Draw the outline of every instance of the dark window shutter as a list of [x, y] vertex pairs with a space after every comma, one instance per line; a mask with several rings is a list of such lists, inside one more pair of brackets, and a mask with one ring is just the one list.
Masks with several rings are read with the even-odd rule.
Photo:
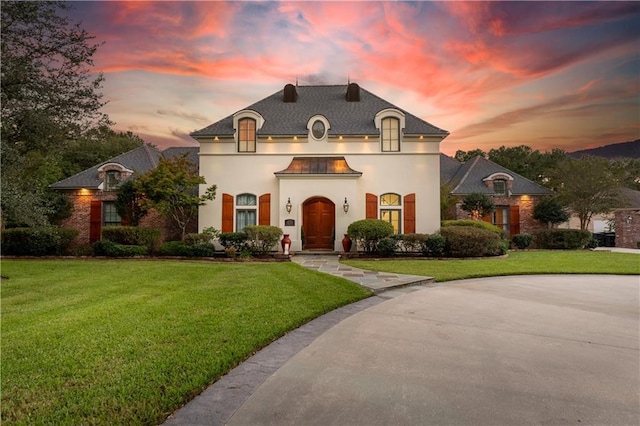
[[92, 200], [90, 206], [90, 226], [89, 239], [90, 243], [92, 243], [100, 240], [101, 236], [102, 216], [102, 205], [101, 201], [97, 200]]
[[366, 193], [366, 219], [377, 219], [378, 217], [377, 209], [378, 205], [378, 197], [374, 194]]
[[509, 208], [509, 215], [510, 233], [511, 238], [515, 235], [520, 233], [520, 224], [519, 205], [510, 205]]
[[227, 233], [229, 232], [233, 232], [234, 201], [232, 195], [222, 193], [222, 221], [221, 232]]
[[416, 218], [415, 193], [410, 193], [412, 194], [407, 194], [404, 198], [404, 233], [407, 234], [415, 233], [416, 223]]
[[260, 195], [259, 200], [259, 225], [271, 225], [270, 218], [270, 193]]

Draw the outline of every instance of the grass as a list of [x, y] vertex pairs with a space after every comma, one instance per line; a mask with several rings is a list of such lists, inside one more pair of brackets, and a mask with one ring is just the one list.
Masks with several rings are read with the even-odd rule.
[[631, 253], [620, 253], [600, 251], [574, 251], [557, 250], [553, 251], [520, 251], [510, 252], [507, 257], [475, 259], [451, 259], [441, 260], [437, 259], [377, 260], [348, 260], [343, 263], [359, 268], [378, 271], [434, 277], [437, 282], [473, 278], [508, 275], [545, 274], [619, 274], [623, 275], [640, 274], [640, 255]]
[[2, 264], [2, 336], [1, 347], [2, 423], [10, 424], [156, 424], [254, 352], [291, 330], [326, 312], [369, 295], [366, 290], [345, 280], [305, 269], [292, 263], [223, 263], [171, 261], [4, 260]]

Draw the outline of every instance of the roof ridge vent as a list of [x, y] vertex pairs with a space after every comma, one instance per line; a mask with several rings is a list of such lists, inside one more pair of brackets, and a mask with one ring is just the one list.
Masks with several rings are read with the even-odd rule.
[[284, 88], [283, 95], [283, 101], [286, 103], [295, 103], [297, 100], [297, 93], [296, 88], [297, 87], [292, 84], [286, 84]]
[[346, 100], [349, 102], [359, 102], [360, 100], [360, 88], [358, 84], [354, 83], [349, 83], [347, 87]]

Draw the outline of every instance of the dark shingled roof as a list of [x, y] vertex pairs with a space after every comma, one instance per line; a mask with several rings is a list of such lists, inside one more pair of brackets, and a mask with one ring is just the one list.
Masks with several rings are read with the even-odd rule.
[[493, 194], [493, 189], [486, 186], [482, 180], [495, 173], [504, 173], [513, 177], [513, 184], [510, 190], [512, 195], [544, 195], [551, 194], [550, 190], [516, 173], [481, 156], [477, 156], [465, 163], [461, 163], [454, 159], [445, 155], [441, 154], [440, 160], [441, 172], [441, 183], [446, 183], [453, 187], [451, 194], [458, 195], [464, 195], [472, 193], [476, 193]]
[[328, 174], [351, 175], [362, 175], [362, 173], [351, 168], [346, 161], [345, 157], [294, 157], [287, 169], [275, 173], [275, 175], [302, 174]]
[[87, 188], [85, 189], [97, 189], [102, 182], [98, 177], [98, 169], [105, 164], [110, 163], [116, 163], [134, 171], [134, 175], [138, 174], [142, 174], [157, 166], [161, 157], [170, 158], [187, 153], [189, 158], [194, 164], [198, 165], [198, 147], [185, 147], [169, 148], [162, 152], [155, 148], [146, 144], [127, 152], [119, 155], [51, 185], [50, 187], [57, 190]]
[[[375, 127], [374, 118], [379, 111], [389, 108], [396, 108], [405, 114], [405, 125], [404, 134], [446, 136], [450, 133], [417, 117], [365, 90], [360, 87], [360, 101], [350, 102], [346, 101], [347, 85], [331, 85], [329, 86], [297, 86], [297, 102], [283, 102], [283, 89], [245, 108], [259, 113], [265, 120], [263, 127], [258, 131], [258, 135], [272, 136], [283, 135], [304, 135], [308, 134], [307, 125], [310, 118], [316, 115], [323, 115], [330, 123], [329, 135], [370, 135], [379, 134], [379, 130]], [[230, 136], [234, 135], [233, 122], [233, 114], [190, 135], [196, 138], [202, 136]]]

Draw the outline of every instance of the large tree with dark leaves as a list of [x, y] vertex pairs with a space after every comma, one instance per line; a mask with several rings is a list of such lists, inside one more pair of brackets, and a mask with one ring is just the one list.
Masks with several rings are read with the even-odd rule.
[[47, 189], [48, 185], [64, 176], [60, 160], [68, 141], [78, 139], [87, 129], [110, 123], [100, 109], [104, 104], [100, 90], [104, 76], [92, 72], [94, 54], [99, 46], [88, 33], [66, 15], [69, 6], [62, 2], [3, 1], [1, 8], [0, 42], [1, 46], [1, 111], [2, 223], [19, 223], [29, 225], [47, 224], [47, 216], [55, 209]]

